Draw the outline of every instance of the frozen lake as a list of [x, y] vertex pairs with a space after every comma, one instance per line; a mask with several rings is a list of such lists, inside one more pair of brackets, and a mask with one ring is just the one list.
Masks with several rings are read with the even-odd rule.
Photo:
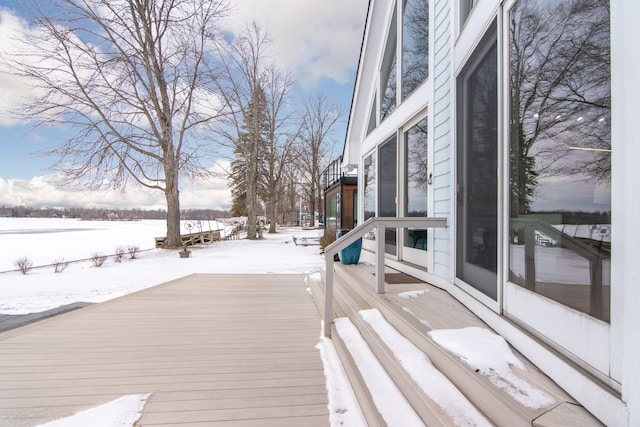
[[[25, 256], [33, 261], [34, 266], [47, 265], [60, 258], [68, 261], [91, 258], [94, 253], [113, 254], [116, 247], [138, 246], [142, 250], [155, 248], [155, 238], [166, 235], [166, 220], [118, 221], [90, 221], [60, 218], [0, 218], [0, 272], [15, 269], [15, 260]], [[205, 221], [203, 229], [208, 230], [210, 225], [214, 230], [218, 227], [218, 223]], [[189, 233], [185, 228], [182, 233]], [[191, 232], [199, 231], [193, 228]]]

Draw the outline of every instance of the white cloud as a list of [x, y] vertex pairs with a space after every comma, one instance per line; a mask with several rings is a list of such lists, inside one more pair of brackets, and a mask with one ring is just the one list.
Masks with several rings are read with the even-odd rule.
[[[113, 190], [106, 190], [92, 191], [79, 187], [61, 185], [60, 175], [50, 174], [27, 179], [13, 178], [5, 179], [0, 176], [0, 205], [7, 206], [49, 207], [62, 208], [68, 207], [109, 208], [136, 208], [153, 210], [158, 209], [167, 209], [163, 192], [150, 190], [132, 186], [124, 192]], [[231, 202], [231, 194], [225, 177], [215, 177], [196, 184], [189, 184], [184, 179], [180, 195], [180, 201], [181, 209], [229, 209]], [[220, 167], [216, 165], [214, 169]]]
[[235, 32], [239, 31], [245, 23], [254, 19], [266, 30], [270, 33], [273, 42], [275, 61], [281, 68], [290, 68], [298, 81], [304, 85], [312, 85], [323, 77], [341, 83], [346, 83], [357, 65], [366, 15], [368, 0], [326, 0], [322, 1], [312, 0], [243, 0], [237, 4], [236, 13], [230, 18], [229, 29]]
[[[229, 31], [240, 32], [245, 23], [255, 19], [270, 34], [273, 41], [273, 52], [275, 63], [280, 67], [290, 69], [299, 83], [310, 87], [324, 77], [341, 84], [348, 81], [356, 67], [361, 43], [368, 0], [326, 0], [322, 1], [310, 0], [243, 0], [235, 2], [232, 15], [227, 18], [224, 24]], [[29, 27], [24, 19], [15, 15], [12, 11], [0, 7], [0, 54], [4, 56], [9, 52], [22, 52], [28, 44], [26, 40], [33, 38], [33, 28]], [[11, 111], [20, 97], [31, 98], [36, 97], [35, 88], [27, 81], [11, 75], [9, 69], [0, 63], [0, 125], [12, 125], [18, 123], [1, 112]]]
[[[35, 96], [33, 87], [25, 80], [13, 75], [7, 65], [0, 61], [0, 126], [8, 126], [18, 124], [21, 122], [9, 114], [15, 107], [16, 103], [24, 97]], [[0, 8], [0, 57], [6, 58], [10, 52], [15, 52], [20, 51], [22, 44], [20, 40], [24, 37], [26, 29], [26, 24], [22, 19], [17, 17], [7, 10]]]

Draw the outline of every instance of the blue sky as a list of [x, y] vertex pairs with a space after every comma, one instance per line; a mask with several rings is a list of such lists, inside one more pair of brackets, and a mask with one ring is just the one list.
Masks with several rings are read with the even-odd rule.
[[[237, 0], [234, 13], [225, 24], [230, 31], [239, 31], [246, 21], [256, 19], [271, 35], [275, 57], [279, 65], [290, 70], [297, 81], [293, 96], [297, 98], [319, 91], [324, 92], [330, 100], [343, 107], [344, 113], [342, 122], [333, 134], [338, 154], [342, 147], [366, 14], [368, 0], [267, 0]], [[165, 207], [161, 192], [147, 193], [132, 189], [125, 194], [113, 191], [92, 193], [76, 188], [64, 187], [56, 184], [56, 177], [51, 169], [56, 159], [40, 156], [38, 152], [53, 146], [66, 136], [63, 129], [32, 129], [32, 124], [8, 119], [7, 112], [18, 96], [28, 94], [28, 86], [5, 73], [0, 65], [0, 205], [59, 206], [131, 207], [155, 209]], [[218, 179], [196, 185], [183, 184], [181, 203], [182, 208], [224, 208], [230, 205], [229, 192], [225, 181]], [[0, 46], [4, 46], [24, 28], [22, 0], [0, 0]]]

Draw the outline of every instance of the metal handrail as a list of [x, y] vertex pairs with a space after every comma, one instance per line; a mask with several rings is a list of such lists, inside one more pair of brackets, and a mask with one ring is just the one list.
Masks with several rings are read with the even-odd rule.
[[447, 228], [447, 219], [438, 217], [411, 217], [407, 218], [387, 217], [375, 217], [367, 220], [362, 224], [351, 230], [344, 236], [325, 247], [325, 282], [324, 333], [327, 338], [331, 336], [331, 325], [333, 321], [333, 278], [334, 272], [333, 265], [335, 255], [340, 251], [364, 236], [364, 235], [376, 228], [376, 292], [380, 294], [385, 292], [384, 272], [385, 262], [385, 248], [384, 229], [388, 227], [393, 228], [419, 227], [426, 228]]

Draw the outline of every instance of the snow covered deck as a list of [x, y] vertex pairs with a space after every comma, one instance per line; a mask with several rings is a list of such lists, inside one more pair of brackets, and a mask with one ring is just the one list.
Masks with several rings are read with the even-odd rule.
[[303, 275], [220, 275], [193, 275], [100, 304], [91, 306], [0, 334], [0, 425], [29, 426], [69, 416], [80, 411], [112, 401], [126, 395], [151, 393], [137, 425], [151, 426], [190, 423], [194, 425], [328, 425], [327, 391], [320, 353], [315, 347], [320, 337], [320, 315], [306, 291]]
[[[345, 265], [335, 262], [334, 267], [334, 320], [332, 339], [369, 425], [436, 425], [440, 426], [481, 425], [544, 427], [581, 426], [602, 426], [599, 422], [562, 389], [523, 356], [507, 345], [506, 341], [462, 304], [445, 291], [387, 267], [385, 271], [385, 294], [376, 294], [375, 266], [369, 264]], [[324, 280], [317, 278], [311, 282], [311, 290], [320, 312], [324, 313]], [[392, 401], [410, 403], [401, 410]], [[388, 385], [381, 386], [383, 378], [389, 378]]]

